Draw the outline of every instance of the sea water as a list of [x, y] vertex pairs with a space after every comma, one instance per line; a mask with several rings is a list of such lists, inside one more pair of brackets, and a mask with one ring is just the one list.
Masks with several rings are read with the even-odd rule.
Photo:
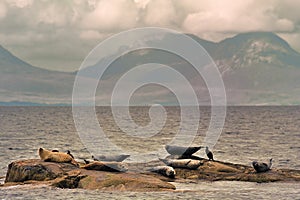
[[[279, 106], [261, 106], [255, 107], [248, 106], [244, 107], [228, 107], [224, 127], [217, 143], [213, 149], [215, 160], [251, 165], [252, 160], [266, 161], [272, 157], [274, 161], [273, 168], [279, 168], [300, 169], [300, 107], [294, 106], [283, 107]], [[8, 164], [14, 160], [38, 158], [37, 149], [41, 147], [63, 151], [70, 150], [77, 160], [90, 159], [91, 155], [89, 150], [81, 140], [74, 123], [71, 107], [0, 107], [0, 173], [1, 181], [3, 183]], [[173, 192], [108, 192], [96, 190], [70, 189], [58, 189], [41, 185], [35, 186], [29, 185], [5, 187], [0, 187], [0, 199], [127, 199], [155, 199], [159, 198], [166, 199], [241, 199], [253, 198], [268, 199], [300, 199], [300, 183], [294, 182], [256, 183], [231, 181], [233, 182], [224, 181], [210, 182], [198, 180], [184, 182], [173, 182], [177, 189]], [[180, 107], [166, 107], [167, 117], [164, 127], [155, 136], [141, 138], [132, 136], [122, 130], [116, 123], [109, 107], [96, 107], [99, 125], [111, 143], [128, 151], [152, 151], [170, 142], [181, 129], [189, 129], [189, 125], [181, 128], [180, 119]], [[209, 107], [200, 107], [200, 119], [190, 119], [191, 123], [200, 123], [193, 144], [202, 144], [210, 122], [211, 116]], [[150, 122], [149, 113], [149, 107], [133, 107], [129, 109], [132, 118], [138, 126], [145, 126]], [[198, 152], [199, 156], [204, 156], [203, 152]], [[129, 157], [128, 162], [135, 162]]]

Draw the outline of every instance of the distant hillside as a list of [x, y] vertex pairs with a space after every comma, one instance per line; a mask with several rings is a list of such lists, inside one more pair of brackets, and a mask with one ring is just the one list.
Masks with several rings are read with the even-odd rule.
[[223, 72], [223, 77], [226, 87], [229, 101], [234, 103], [239, 102], [244, 102], [248, 104], [300, 104], [300, 86], [300, 54], [291, 48], [287, 42], [273, 33], [259, 33], [250, 33], [240, 34], [232, 38], [226, 39], [220, 42], [217, 49], [211, 53], [219, 67]]
[[26, 102], [14, 101], [10, 101], [8, 102], [0, 102], [0, 106], [71, 106], [71, 104], [46, 104], [40, 103]]
[[[300, 54], [291, 48], [289, 44], [274, 33], [264, 32], [255, 32], [251, 33], [243, 33], [216, 43], [204, 40], [194, 35], [187, 34], [205, 48], [211, 56], [217, 65], [222, 75], [226, 88], [228, 103], [235, 105], [281, 105], [300, 104]], [[20, 102], [31, 102], [44, 104], [71, 103], [71, 98], [74, 79], [77, 73], [70, 73], [50, 71], [35, 67], [21, 60], [0, 46], [0, 101], [3, 102], [15, 101]], [[196, 72], [188, 62], [177, 56], [161, 50], [146, 49], [132, 52], [122, 56], [113, 62], [105, 72], [104, 77], [97, 91], [97, 98], [101, 104], [110, 102], [111, 93], [117, 80], [126, 72], [134, 67], [142, 64], [154, 62], [164, 64], [172, 67], [177, 70], [186, 77], [192, 83], [200, 101], [204, 104], [210, 103], [210, 97], [204, 81], [201, 77], [196, 76]], [[150, 103], [161, 103], [165, 105], [173, 105], [177, 103], [176, 98], [173, 93], [162, 87], [155, 86], [151, 86], [137, 92], [132, 102], [136, 104], [144, 105]], [[87, 79], [95, 78], [99, 67], [103, 66], [106, 60], [101, 60], [95, 65], [82, 70]], [[158, 72], [159, 69], [148, 69], [147, 76], [169, 77], [166, 74]], [[167, 43], [174, 42], [174, 35], [167, 35], [159, 41], [154, 42]], [[141, 80], [146, 77], [137, 77]], [[181, 83], [177, 83], [179, 88]]]
[[[204, 40], [194, 35], [187, 34], [204, 47], [212, 57], [222, 74], [226, 88], [227, 96], [229, 104], [249, 104], [253, 105], [270, 104], [300, 104], [300, 54], [291, 48], [288, 43], [274, 33], [266, 32], [242, 33], [232, 38], [226, 39], [217, 43]], [[193, 80], [196, 73], [186, 61], [174, 55], [164, 51], [147, 49], [149, 50], [143, 50], [135, 51], [121, 57], [111, 64], [104, 74], [104, 79], [107, 80], [105, 85], [108, 93], [113, 89], [115, 81], [120, 78], [123, 74], [134, 67], [142, 64], [154, 62], [164, 64], [172, 67], [188, 78], [192, 82], [197, 83], [195, 90], [198, 92], [199, 100], [205, 104], [209, 103], [209, 95], [204, 82], [201, 78]], [[141, 95], [140, 101], [148, 100], [154, 102], [158, 99], [163, 103], [174, 103], [174, 98], [170, 99], [172, 95], [168, 90], [160, 91], [156, 88], [150, 93], [151, 89], [147, 89], [147, 94]], [[83, 70], [88, 74], [96, 74], [97, 70], [106, 61], [101, 61], [94, 66], [89, 67]], [[168, 35], [159, 42], [163, 44], [176, 41], [173, 35]], [[154, 73], [163, 76], [163, 74], [150, 70], [149, 74]], [[152, 95], [159, 92], [160, 96]]]
[[70, 73], [51, 71], [35, 67], [23, 61], [12, 54], [1, 46], [0, 47], [0, 97], [1, 97], [0, 101], [31, 101], [41, 103], [60, 103], [68, 101], [70, 104], [70, 97], [72, 93], [72, 88], [74, 80], [74, 75]]

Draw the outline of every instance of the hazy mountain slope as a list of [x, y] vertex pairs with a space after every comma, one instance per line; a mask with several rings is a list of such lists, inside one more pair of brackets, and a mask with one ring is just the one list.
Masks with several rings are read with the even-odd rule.
[[[265, 32], [242, 33], [232, 38], [229, 38], [217, 43], [210, 42], [189, 34], [188, 35], [205, 48], [214, 60], [221, 71], [226, 88], [228, 100], [229, 104], [300, 104], [300, 54], [291, 48], [288, 43], [273, 33]], [[196, 78], [196, 71], [184, 60], [176, 56], [164, 51], [147, 49], [149, 50], [143, 50], [135, 51], [122, 56], [110, 65], [105, 74], [104, 79], [107, 80], [105, 86], [109, 88], [107, 91], [112, 91], [115, 82], [125, 73], [134, 67], [142, 64], [154, 62], [168, 65], [177, 70], [191, 81], [196, 90], [201, 101], [208, 103], [209, 95], [204, 81], [200, 78]], [[174, 100], [169, 100], [170, 92], [166, 91], [163, 93], [159, 88], [152, 92], [147, 92], [147, 98], [152, 100], [161, 99], [165, 96], [163, 103], [174, 102]], [[104, 62], [100, 61], [99, 63], [83, 70], [91, 74], [96, 74], [97, 68], [101, 67]], [[159, 42], [162, 44], [176, 41], [173, 35], [168, 35]], [[150, 70], [149, 75], [156, 74], [160, 77], [159, 69], [154, 70]], [[156, 92], [159, 96], [154, 95]]]
[[74, 79], [74, 75], [70, 73], [51, 71], [31, 66], [31, 65], [21, 60], [9, 52], [0, 45], [0, 93], [1, 101], [30, 101], [46, 103], [47, 102], [53, 103], [70, 101], [70, 96], [72, 92], [72, 88]]
[[259, 33], [247, 33], [238, 35], [232, 38], [226, 39], [220, 42], [217, 49], [213, 52], [211, 52], [219, 67], [223, 72], [223, 79], [226, 86], [229, 102], [247, 104], [295, 104], [299, 104], [300, 90], [300, 54], [291, 48], [287, 42], [273, 33]]
[[[237, 105], [244, 104], [300, 104], [300, 54], [291, 48], [289, 44], [275, 34], [266, 32], [255, 32], [253, 33], [244, 33], [217, 43], [204, 40], [194, 35], [187, 34], [205, 48], [214, 60], [221, 72], [226, 88], [228, 103]], [[76, 73], [68, 73], [44, 70], [33, 66], [19, 59], [0, 46], [0, 101], [28, 101], [40, 103], [70, 103], [72, 94], [73, 84]], [[146, 49], [142, 50], [134, 51], [120, 57], [112, 63], [106, 71], [97, 91], [97, 98], [104, 102], [109, 103], [112, 91], [118, 79], [133, 67], [148, 63], [161, 63], [172, 67], [178, 71], [188, 79], [192, 84], [201, 102], [208, 105], [210, 97], [205, 83], [188, 62], [177, 56], [161, 50]], [[153, 102], [157, 103], [172, 104], [177, 102], [176, 97], [169, 91], [162, 87], [154, 86], [143, 89], [139, 89], [135, 96], [134, 103], [143, 105]], [[88, 77], [88, 79], [97, 77], [98, 68], [103, 66], [106, 60], [101, 60], [95, 65], [82, 70], [83, 74]], [[159, 68], [154, 68], [148, 70], [145, 76], [167, 77], [168, 74], [161, 73]], [[174, 36], [167, 35], [158, 42], [167, 44], [174, 41]], [[182, 88], [181, 82], [177, 82], [177, 87]], [[141, 80], [146, 77], [142, 76], [137, 78]]]

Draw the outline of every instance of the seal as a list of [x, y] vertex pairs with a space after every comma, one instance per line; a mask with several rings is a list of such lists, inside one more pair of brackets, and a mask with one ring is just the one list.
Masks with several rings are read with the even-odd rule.
[[107, 156], [103, 155], [95, 157], [96, 156], [92, 156], [92, 159], [95, 161], [102, 161], [117, 162], [121, 162], [127, 158], [131, 156], [130, 155], [124, 154], [120, 155], [113, 155]]
[[167, 165], [172, 167], [175, 168], [184, 168], [193, 170], [198, 168], [199, 166], [203, 164], [203, 161], [190, 159], [181, 159], [177, 160], [171, 159], [159, 159]]
[[51, 162], [66, 163], [70, 163], [74, 165], [79, 166], [79, 165], [69, 154], [61, 152], [55, 151], [54, 152], [43, 148], [39, 148], [38, 151], [38, 153], [41, 159], [42, 160], [46, 162]]
[[194, 156], [194, 155], [189, 156], [181, 155], [183, 156], [177, 155], [170, 155], [166, 156], [166, 159], [185, 159], [200, 160], [204, 160], [204, 158], [198, 156]]
[[267, 171], [271, 170], [272, 162], [272, 157], [269, 161], [269, 164], [257, 162], [258, 161], [253, 161], [252, 163], [253, 167], [257, 173], [267, 172]]
[[195, 146], [187, 147], [171, 145], [166, 145], [165, 148], [168, 153], [172, 155], [173, 155], [190, 156], [195, 153], [203, 147], [199, 146]]
[[94, 161], [92, 162], [87, 162], [89, 163], [85, 165], [81, 167], [81, 168], [89, 170], [103, 171], [116, 172], [123, 172], [128, 171], [128, 168], [126, 164], [125, 163], [115, 162], [106, 162], [98, 161]]
[[[74, 156], [71, 154], [70, 150], [67, 150], [67, 154], [69, 154], [74, 160]], [[60, 151], [55, 149], [53, 150], [51, 151], [53, 152], [58, 152]]]
[[213, 154], [209, 149], [207, 146], [206, 147], [205, 151], [207, 156], [209, 159], [210, 160], [214, 161]]
[[173, 167], [169, 166], [157, 166], [155, 167], [149, 168], [148, 171], [154, 172], [170, 178], [175, 178], [176, 173]]

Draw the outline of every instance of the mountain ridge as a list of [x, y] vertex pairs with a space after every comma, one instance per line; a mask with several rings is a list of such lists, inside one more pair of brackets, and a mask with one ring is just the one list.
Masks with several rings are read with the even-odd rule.
[[[213, 42], [202, 39], [195, 35], [191, 34], [186, 34], [204, 47], [211, 56], [221, 71], [225, 85], [229, 104], [239, 105], [278, 104], [300, 104], [300, 78], [300, 54], [296, 51], [283, 39], [274, 33], [268, 32], [253, 32], [249, 33], [242, 33], [230, 38], [227, 38], [219, 42]], [[72, 90], [76, 72], [63, 72], [47, 70], [33, 66], [17, 57], [0, 45], [0, 101], [5, 102], [13, 101], [18, 102], [29, 102], [47, 104], [71, 104]], [[186, 70], [188, 63], [181, 61], [170, 54], [146, 50], [131, 52], [125, 56], [116, 60], [109, 68], [106, 72], [104, 80], [107, 86], [106, 91], [112, 90], [114, 81], [121, 77], [122, 74], [136, 66], [156, 60], [161, 64], [165, 64], [174, 68], [187, 77], [191, 77], [189, 80], [205, 85], [203, 80], [193, 81], [194, 70]], [[175, 101], [169, 99], [171, 93], [165, 92], [165, 99], [160, 96], [155, 96], [155, 93], [147, 91], [147, 94], [152, 96], [143, 96], [141, 99], [151, 98], [155, 100], [159, 99], [161, 104], [167, 104]], [[86, 78], [95, 78], [96, 73], [99, 66], [95, 65], [82, 70], [91, 70], [89, 73], [95, 76]], [[207, 97], [207, 93], [202, 93], [198, 96], [205, 96], [205, 102], [208, 103]], [[170, 42], [173, 38], [169, 38], [162, 42]], [[157, 73], [153, 70], [151, 73]], [[97, 64], [101, 65], [101, 61]], [[97, 95], [101, 95], [98, 91]]]
[[[19, 70], [23, 69], [19, 67], [26, 67], [32, 70], [46, 71], [50, 71], [45, 69], [33, 66], [30, 64], [22, 60], [9, 51], [1, 45], [0, 46], [0, 66], [3, 71], [3, 68], [6, 67], [7, 71], [9, 71], [16, 70], [16, 66]], [[9, 66], [7, 66], [7, 63], [9, 63]], [[9, 69], [13, 67], [15, 68], [11, 69]]]
[[1, 45], [0, 50], [0, 101], [6, 102], [13, 101], [27, 102], [40, 103], [51, 103], [53, 100], [53, 103], [65, 103], [66, 98], [70, 99], [70, 96], [72, 92], [72, 85], [74, 80], [74, 76], [68, 73], [44, 69], [33, 66], [26, 62], [20, 59], [3, 47]]

